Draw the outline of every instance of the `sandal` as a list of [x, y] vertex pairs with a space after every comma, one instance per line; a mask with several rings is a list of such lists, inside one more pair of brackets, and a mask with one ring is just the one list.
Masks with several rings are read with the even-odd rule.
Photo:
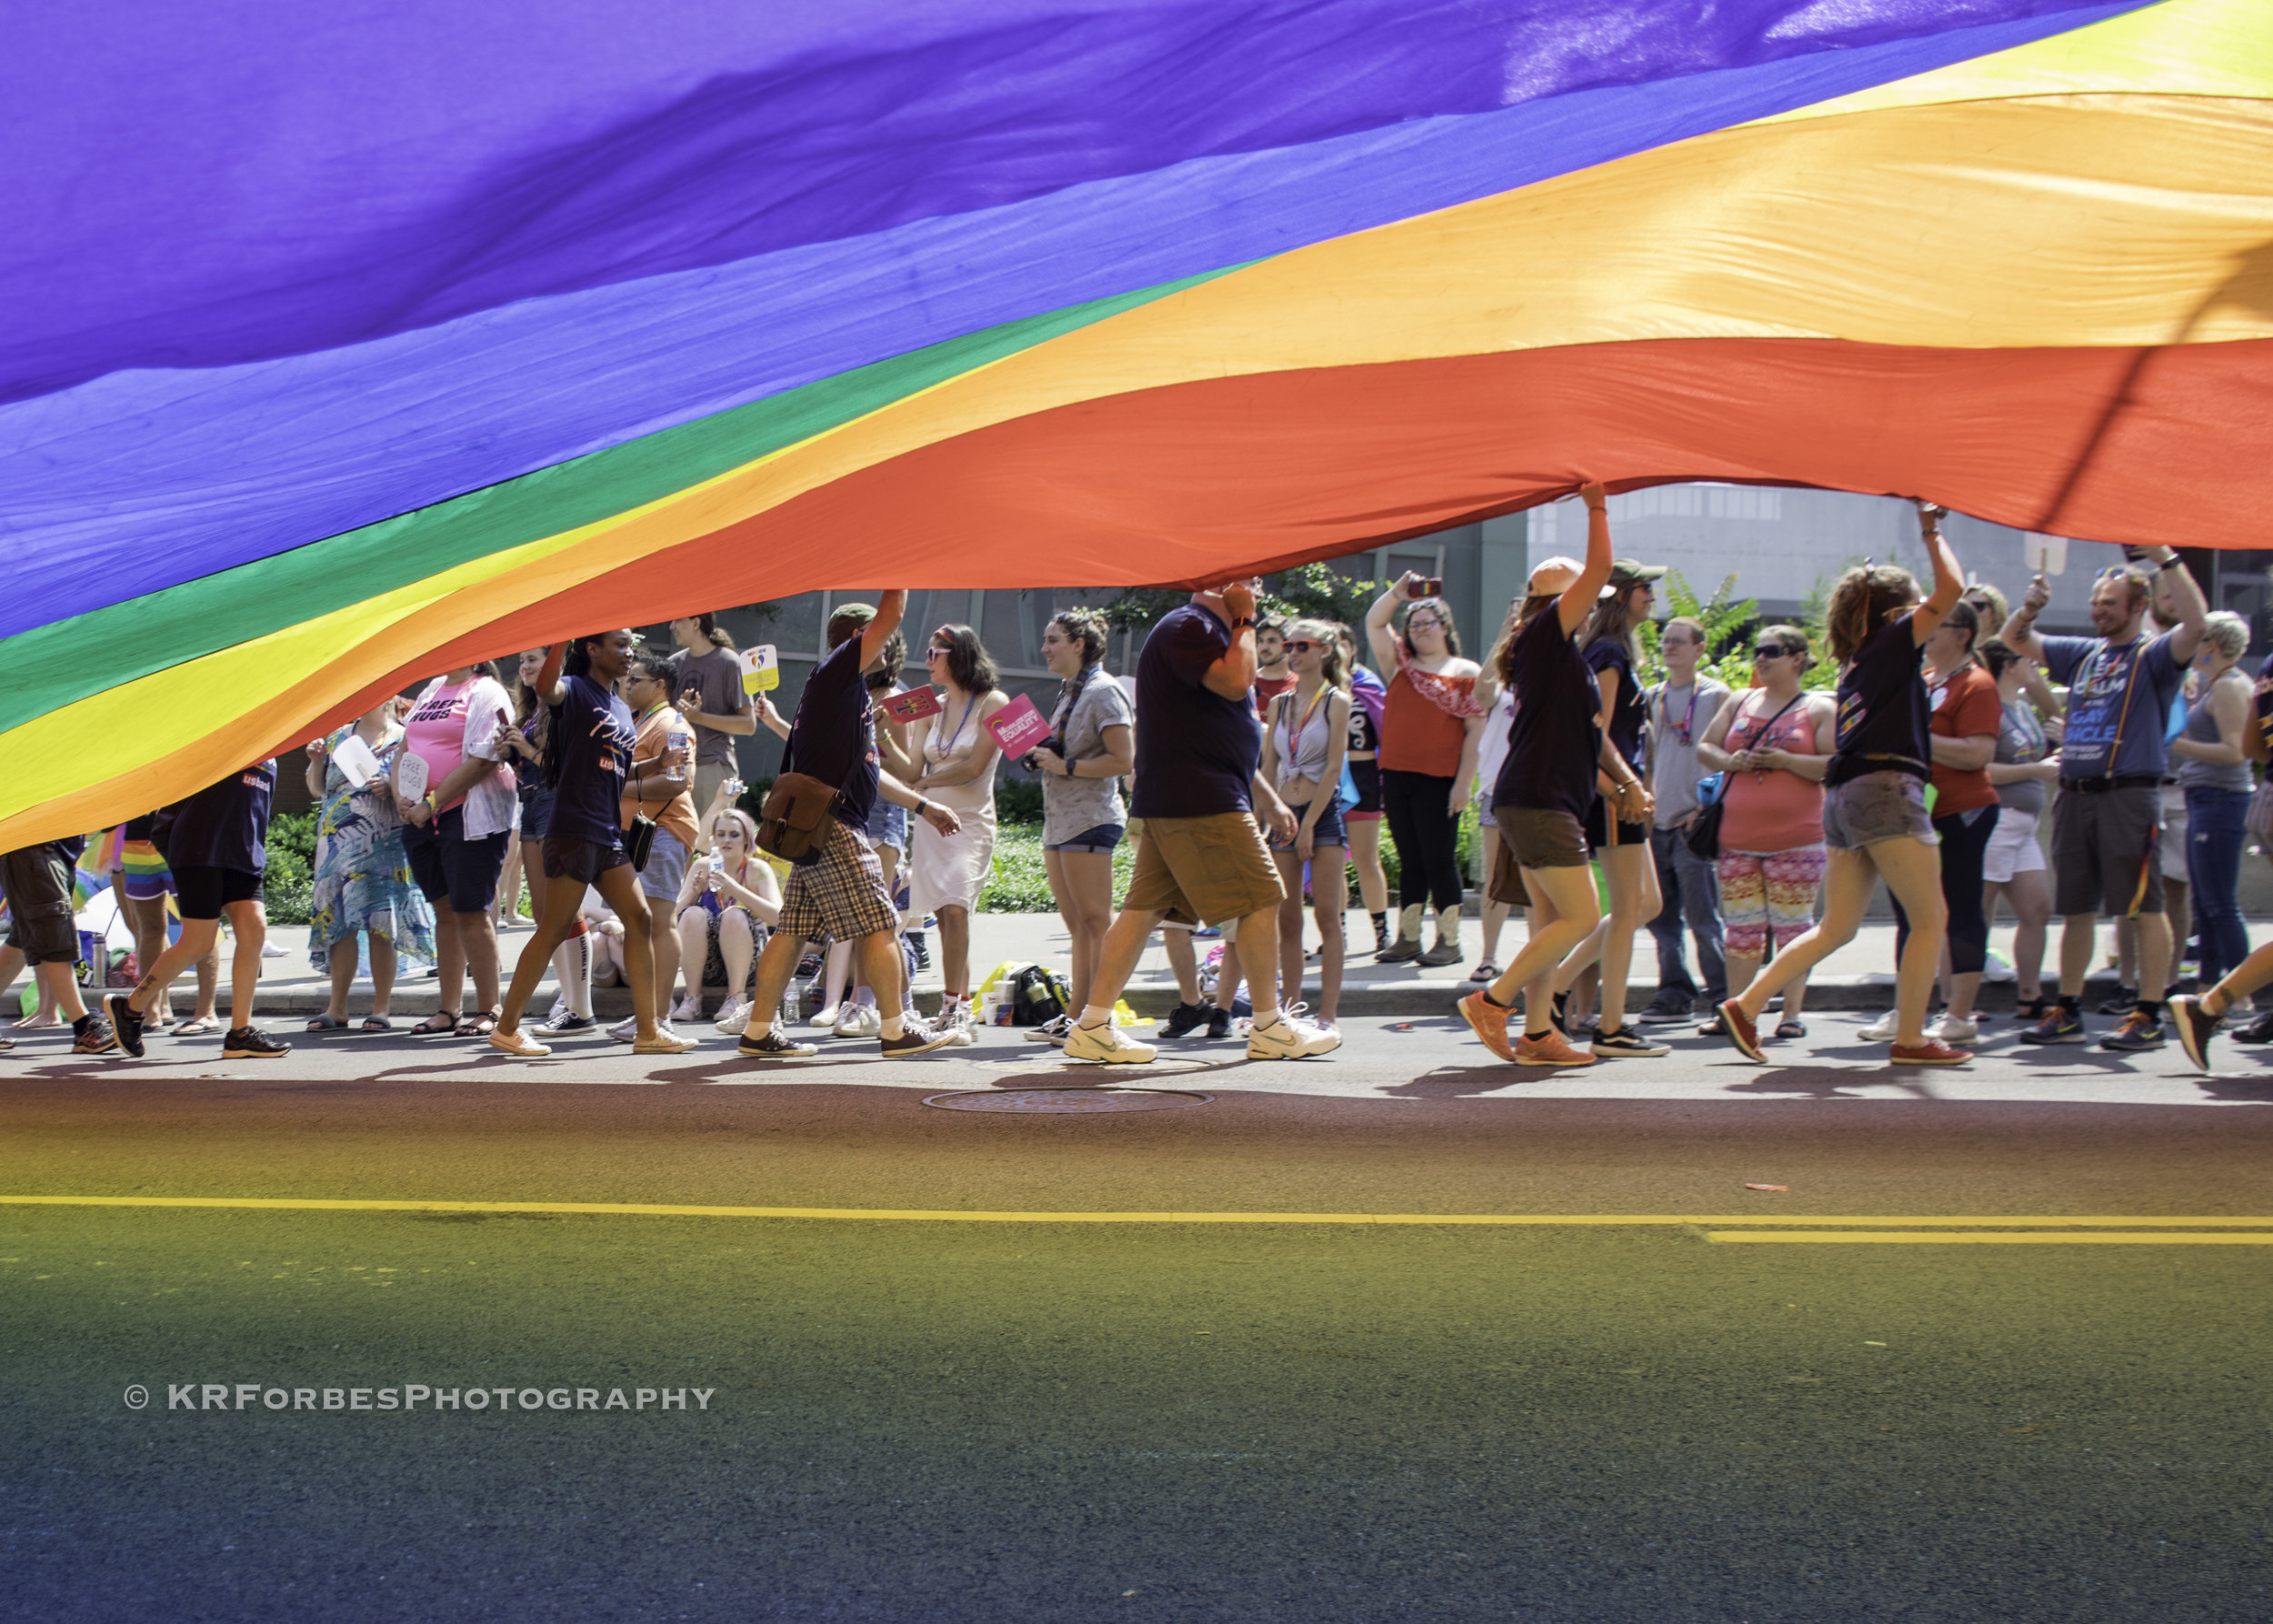
[[1794, 1040], [1806, 1038], [1808, 1030], [1802, 1022], [1797, 1019], [1787, 1018], [1779, 1022], [1774, 1032], [1774, 1037], [1780, 1040]]
[[392, 1023], [387, 1016], [375, 1014], [365, 1018], [361, 1024], [361, 1030], [367, 1032], [387, 1031], [392, 1029]]
[[206, 1035], [223, 1030], [219, 1019], [208, 1018], [194, 1018], [179, 1023], [173, 1030], [173, 1035], [178, 1037], [190, 1037]]
[[1479, 963], [1468, 978], [1473, 983], [1487, 984], [1496, 980], [1499, 972], [1497, 966], [1491, 960], [1487, 959]]
[[309, 1033], [317, 1033], [345, 1030], [349, 1024], [345, 1020], [333, 1018], [327, 1012], [309, 1020], [305, 1028]]
[[456, 1036], [486, 1038], [495, 1029], [502, 1011], [492, 1010], [460, 1019], [455, 1028]]
[[416, 1035], [436, 1035], [456, 1034], [462, 1018], [456, 1014], [437, 1011], [409, 1029]]
[[2049, 1015], [2055, 1000], [2040, 997], [2033, 1001], [2015, 1003], [2014, 1017], [2016, 1021], [2031, 1025], [2039, 1023]]

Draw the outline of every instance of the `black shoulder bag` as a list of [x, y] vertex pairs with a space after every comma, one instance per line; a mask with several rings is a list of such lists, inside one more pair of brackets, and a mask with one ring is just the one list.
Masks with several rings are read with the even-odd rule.
[[[1726, 777], [1721, 791], [1708, 805], [1702, 808], [1686, 834], [1686, 843], [1692, 855], [1702, 860], [1716, 860], [1719, 853], [1719, 834], [1727, 797]], [[1808, 696], [1804, 688], [1769, 717], [1755, 738], [1765, 738], [1781, 716]]]

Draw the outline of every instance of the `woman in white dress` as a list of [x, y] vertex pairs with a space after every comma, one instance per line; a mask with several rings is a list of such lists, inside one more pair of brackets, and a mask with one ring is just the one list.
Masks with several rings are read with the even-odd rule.
[[909, 881], [911, 917], [935, 914], [938, 919], [944, 989], [943, 1019], [956, 1028], [961, 1043], [976, 1042], [969, 1006], [969, 922], [989, 875], [996, 829], [993, 788], [1000, 748], [984, 724], [1010, 701], [996, 685], [997, 668], [972, 627], [950, 625], [938, 627], [928, 638], [926, 667], [929, 677], [941, 689], [942, 711], [915, 725], [912, 744], [924, 769], [910, 787], [956, 813], [962, 826], [955, 836], [942, 836], [922, 820], [912, 820]]

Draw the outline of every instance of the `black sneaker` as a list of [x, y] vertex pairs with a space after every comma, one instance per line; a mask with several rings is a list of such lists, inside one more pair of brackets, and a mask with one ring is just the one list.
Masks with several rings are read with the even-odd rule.
[[2208, 1073], [2210, 1069], [2208, 1056], [2211, 1038], [2223, 1018], [2210, 1016], [2203, 1010], [2198, 997], [2180, 996], [2168, 1000], [2167, 1007], [2169, 1018], [2168, 1023], [2188, 1059], [2198, 1071]]
[[1576, 1043], [1579, 1040], [1571, 1030], [1567, 1012], [1569, 992], [1552, 994], [1550, 1019], [1554, 1029], [1568, 1042]]
[[1208, 1011], [1207, 1035], [1208, 1040], [1222, 1040], [1229, 1038], [1231, 1033], [1232, 1015], [1230, 1011], [1218, 1007], [1211, 1007]]
[[2273, 1042], [2273, 1009], [2269, 1009], [2232, 1034], [2237, 1041], [2258, 1043]]
[[1637, 1024], [1651, 1026], [1675, 1024], [1688, 1020], [1691, 1016], [1691, 1000], [1684, 997], [1677, 1005], [1667, 1002], [1655, 1001], [1636, 1018]]
[[1591, 1050], [1597, 1057], [1617, 1058], [1662, 1057], [1671, 1052], [1668, 1046], [1651, 1042], [1627, 1025], [1614, 1031], [1603, 1032], [1597, 1029], [1589, 1041]]
[[142, 1058], [145, 1052], [143, 1038], [144, 1018], [131, 1009], [126, 994], [114, 994], [105, 999], [116, 1043], [125, 1053], [134, 1058]]
[[570, 1011], [556, 1019], [548, 1020], [536, 1026], [534, 1030], [542, 1037], [554, 1037], [576, 1034], [596, 1029], [598, 1024], [595, 1018], [579, 1015]]
[[953, 1022], [945, 1022], [936, 1029], [917, 1019], [903, 1018], [903, 1035], [897, 1038], [879, 1037], [881, 1057], [886, 1059], [910, 1058], [958, 1043], [961, 1029]]
[[1206, 1025], [1209, 1021], [1211, 1006], [1202, 1003], [1179, 1003], [1163, 1023], [1161, 1034], [1164, 1038], [1181, 1038]]
[[250, 1026], [231, 1028], [225, 1038], [223, 1054], [225, 1059], [280, 1058], [288, 1053], [291, 1046], [278, 1041]]
[[2102, 1040], [2099, 1047], [2104, 1049], [2126, 1052], [2138, 1052], [2163, 1048], [2167, 1038], [2161, 1024], [2152, 1014], [2134, 1008], [2125, 1018], [2116, 1030]]
[[746, 1028], [737, 1044], [737, 1054], [743, 1058], [760, 1059], [783, 1059], [812, 1057], [818, 1052], [816, 1046], [787, 1038], [774, 1024], [756, 1034]]
[[2118, 985], [2117, 996], [2104, 1002], [2097, 1007], [2097, 1014], [2116, 1017], [2128, 1016], [2135, 1010], [2138, 998], [2138, 989]]
[[2087, 1041], [2088, 1034], [2079, 1013], [2069, 1005], [2055, 1003], [2041, 1022], [2021, 1031], [2018, 1035], [2020, 1042], [2039, 1045]]
[[95, 1055], [118, 1049], [119, 1044], [111, 1023], [100, 1014], [90, 1013], [73, 1022], [75, 1038], [72, 1052], [78, 1055]]

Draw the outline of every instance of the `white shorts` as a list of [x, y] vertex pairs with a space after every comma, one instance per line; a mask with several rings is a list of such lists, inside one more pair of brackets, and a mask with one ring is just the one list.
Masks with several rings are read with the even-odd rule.
[[2188, 879], [2188, 814], [2183, 787], [2167, 784], [2160, 787], [2161, 829], [2158, 850], [2158, 869], [2164, 878], [2186, 883]]
[[2044, 871], [2048, 866], [2038, 836], [2039, 815], [2017, 811], [2009, 807], [2002, 807], [1984, 854], [1983, 877], [1986, 883], [1999, 884], [2009, 882], [2016, 874]]

